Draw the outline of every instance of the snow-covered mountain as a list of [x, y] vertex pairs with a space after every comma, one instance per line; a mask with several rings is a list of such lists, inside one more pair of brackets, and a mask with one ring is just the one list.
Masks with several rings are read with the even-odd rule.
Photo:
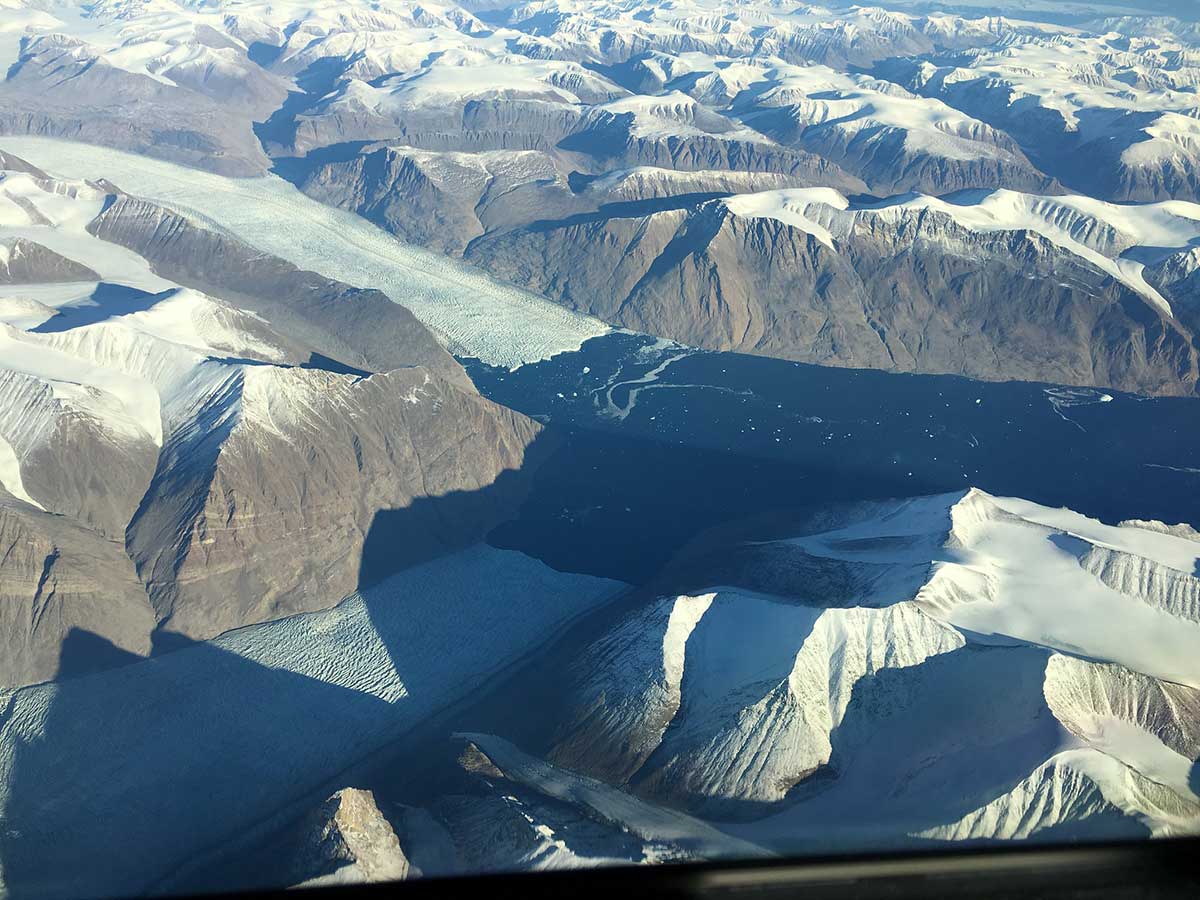
[[[1192, 769], [1200, 746], [1200, 623], [1195, 602], [1200, 544], [1193, 529], [1143, 521], [1107, 526], [1082, 515], [976, 491], [864, 506], [827, 517], [820, 532], [752, 545], [743, 560], [745, 584], [761, 583], [768, 559], [777, 593], [721, 585], [653, 600], [622, 616], [572, 664], [559, 722], [546, 751], [551, 763], [622, 786], [641, 801], [686, 809], [730, 834], [774, 850], [839, 849], [933, 840], [1193, 833], [1200, 825], [1200, 799]], [[548, 774], [538, 787], [554, 794]]]
[[[783, 188], [833, 187], [849, 198], [868, 192], [894, 210], [912, 210], [911, 191], [933, 198], [965, 190], [1147, 203], [1195, 200], [1196, 49], [1187, 23], [1162, 17], [1110, 16], [1064, 25], [1035, 5], [1014, 6], [1014, 16], [858, 6], [843, 9], [752, 3], [729, 9], [717, 0], [627, 6], [546, 1], [482, 5], [266, 3], [255, 0], [91, 4], [12, 0], [2, 51], [13, 60], [0, 87], [9, 96], [0, 131], [86, 140], [231, 174], [261, 173], [272, 165], [319, 200], [364, 216], [404, 239], [459, 256], [611, 323], [711, 346], [886, 368], [1044, 379], [1166, 393], [1192, 391], [1190, 281], [1180, 285], [1179, 318], [1157, 323], [1127, 310], [1130, 292], [1172, 312], [1176, 304], [1140, 269], [1149, 262], [1139, 243], [1101, 259], [1063, 245], [998, 252], [1068, 255], [1089, 274], [1058, 279], [1071, 296], [1026, 299], [1012, 328], [994, 329], [997, 345], [1044, 329], [1049, 315], [1065, 353], [1022, 344], [1011, 359], [980, 344], [949, 359], [935, 338], [874, 310], [840, 313], [805, 281], [770, 285], [787, 309], [753, 310], [739, 297], [703, 325], [622, 291], [612, 304], [611, 265], [575, 271], [570, 294], [538, 258], [544, 252], [508, 235], [554, 222], [618, 212], [601, 239], [617, 243], [637, 201], [654, 200], [649, 210], [687, 206], [691, 198]], [[696, 258], [703, 233], [669, 245], [690, 262], [668, 304], [714, 289], [739, 293]], [[955, 216], [956, 223], [994, 244], [997, 230], [1047, 235], [1021, 217]], [[972, 326], [990, 318], [950, 274], [935, 290]], [[763, 265], [787, 268], [786, 249], [767, 248]], [[1125, 213], [1108, 206], [1099, 219], [1121, 222]], [[936, 258], [946, 241], [921, 247]], [[119, 120], [136, 107], [136, 128]], [[447, 335], [445, 321], [425, 321]]]
[[[724, 586], [642, 601], [608, 621], [558, 678], [551, 707], [553, 736], [538, 759], [518, 744], [534, 722], [528, 711], [515, 715], [503, 692], [459, 715], [460, 722], [495, 706], [511, 737], [467, 732], [422, 753], [460, 753], [462, 781], [416, 806], [399, 804], [386, 786], [372, 798], [397, 834], [401, 856], [425, 875], [474, 868], [538, 868], [904, 845], [969, 838], [998, 840], [1194, 833], [1200, 824], [1192, 761], [1200, 749], [1200, 622], [1195, 605], [1200, 541], [1188, 527], [1141, 521], [1109, 526], [1076, 514], [974, 491], [830, 510], [816, 532], [754, 545], [801, 593]], [[309, 826], [271, 837], [333, 773], [373, 755], [394, 764], [429, 765], [389, 742], [529, 650], [572, 618], [603, 606], [619, 585], [555, 572], [511, 552], [471, 549], [402, 573], [332, 609], [257, 626], [117, 671], [9, 693], [1, 740], [7, 821], [18, 828], [4, 847], [8, 890], [38, 887], [56, 896], [82, 880], [105, 893], [169, 886], [191, 850], [181, 831], [202, 827], [215, 860], [265, 842], [276, 872], [295, 871], [282, 847], [310, 846]], [[96, 777], [135, 746], [148, 764], [117, 780]], [[310, 872], [333, 878], [339, 863], [313, 851]], [[91, 809], [108, 809], [109, 829], [87, 827]], [[184, 727], [211, 709], [219, 728]], [[171, 700], [182, 683], [194, 692], [186, 708]], [[184, 771], [193, 790], [173, 788]], [[37, 774], [53, 758], [54, 779]], [[236, 716], [224, 700], [237, 694]]]
[[[1050, 33], [1011, 36], [993, 47], [972, 50], [944, 65], [935, 60], [912, 58], [881, 63], [875, 72], [928, 97], [935, 97], [1012, 135], [1052, 173], [1060, 176], [1067, 184], [1113, 200], [1195, 199], [1196, 113], [1197, 54], [1185, 28], [1180, 36], [1145, 37], [1137, 24], [1126, 21], [1126, 32], [1115, 29], [1101, 33], [1064, 29]], [[1082, 157], [1090, 161], [1085, 168], [1073, 163]], [[1121, 21], [1104, 21], [1101, 26], [1122, 26]]]

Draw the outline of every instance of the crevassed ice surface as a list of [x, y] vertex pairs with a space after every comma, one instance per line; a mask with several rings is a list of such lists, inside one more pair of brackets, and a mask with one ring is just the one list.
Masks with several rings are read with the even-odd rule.
[[88, 179], [105, 178], [133, 194], [207, 221], [262, 251], [357, 287], [378, 289], [407, 308], [448, 342], [451, 351], [494, 365], [512, 368], [579, 348], [583, 342], [610, 330], [603, 323], [491, 278], [485, 274], [437, 254], [402, 243], [360, 217], [316, 202], [277, 176], [234, 179], [107, 148], [37, 137], [4, 137], [0, 146], [57, 176]]

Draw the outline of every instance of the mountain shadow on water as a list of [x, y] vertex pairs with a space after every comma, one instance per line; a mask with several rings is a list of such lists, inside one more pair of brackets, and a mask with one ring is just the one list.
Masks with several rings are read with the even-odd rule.
[[533, 472], [531, 488], [518, 516], [497, 525], [488, 536], [489, 544], [533, 555], [554, 568], [642, 584], [655, 577], [688, 543], [710, 528], [765, 514], [780, 513], [824, 502], [885, 498], [943, 491], [953, 486], [922, 478], [898, 477], [892, 469], [807, 464], [753, 456], [707, 447], [686, 446], [632, 434], [559, 426], [557, 447]]

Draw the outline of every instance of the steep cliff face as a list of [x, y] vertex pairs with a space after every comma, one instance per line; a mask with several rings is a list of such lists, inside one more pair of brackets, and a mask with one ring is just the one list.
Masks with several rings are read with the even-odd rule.
[[10, 239], [0, 239], [0, 284], [33, 284], [98, 280], [98, 274], [87, 267], [65, 257], [35, 242], [20, 238]]
[[[1198, 612], [1178, 599], [1195, 585], [1200, 546], [1189, 531], [1141, 521], [1111, 527], [1071, 512], [973, 491], [824, 510], [795, 537], [738, 547], [708, 547], [692, 578], [720, 570], [731, 584], [653, 600], [611, 621], [566, 672], [548, 760], [620, 786], [643, 801], [681, 808], [727, 824], [726, 830], [775, 849], [940, 840], [1191, 833], [1200, 826], [1200, 800], [1191, 770], [1200, 745], [1196, 722], [1200, 675], [1193, 658], [1200, 635]], [[795, 580], [776, 579], [769, 594], [738, 586], [764, 583], [758, 564], [766, 550]], [[1127, 575], [1097, 574], [1097, 554]]]
[[121, 542], [106, 539], [64, 517], [54, 516], [13, 498], [0, 487], [0, 557], [3, 567], [0, 579], [0, 687], [32, 683], [76, 675], [148, 654], [155, 617]]
[[686, 171], [734, 171], [767, 172], [803, 178], [809, 185], [826, 185], [854, 192], [864, 190], [864, 182], [841, 169], [836, 163], [802, 149], [778, 144], [756, 131], [704, 107], [689, 96], [676, 92], [659, 97], [638, 97], [594, 107], [558, 145], [562, 149], [586, 156], [598, 172], [637, 166], [650, 166]]
[[294, 845], [293, 879], [296, 884], [308, 886], [402, 880], [410, 876], [411, 866], [391, 825], [381, 812], [371, 791], [352, 788], [345, 788], [336, 792], [307, 816], [298, 827]]
[[613, 323], [712, 349], [754, 352], [815, 363], [1112, 387], [1157, 394], [1190, 394], [1197, 380], [1196, 352], [1186, 329], [1097, 265], [1029, 227], [984, 231], [963, 227], [950, 215], [931, 210], [911, 210], [887, 217], [823, 207], [825, 220], [736, 214], [727, 202], [713, 201], [688, 209], [627, 218], [594, 218], [481, 238], [468, 250], [468, 258], [494, 273]]
[[571, 214], [591, 206], [572, 192], [553, 155], [534, 151], [502, 151], [478, 153], [433, 153], [400, 146], [383, 146], [366, 151], [348, 161], [326, 163], [309, 174], [301, 185], [307, 194], [321, 201], [359, 213], [405, 241], [456, 255], [483, 232]]
[[247, 368], [207, 403], [196, 419], [206, 427], [183, 427], [166, 440], [156, 474], [128, 531], [128, 545], [164, 629], [203, 639], [238, 626], [317, 608], [395, 570], [477, 541], [521, 500], [519, 470], [540, 427], [531, 420], [460, 390], [422, 368], [409, 368], [364, 378], [319, 370]]
[[365, 107], [351, 94], [320, 103], [310, 112], [297, 117], [293, 149], [299, 156], [327, 146], [349, 141], [396, 141], [425, 150], [476, 152], [503, 150], [549, 150], [576, 127], [581, 115], [578, 107], [553, 99], [512, 97], [500, 99], [446, 98], [449, 105], [400, 109], [390, 114], [382, 114], [376, 109]]
[[461, 368], [413, 314], [378, 291], [356, 289], [262, 253], [237, 240], [155, 204], [119, 193], [103, 212], [88, 225], [89, 232], [102, 240], [122, 245], [144, 257], [163, 277], [209, 292], [262, 316], [278, 331], [310, 345], [314, 351], [344, 364], [369, 371], [384, 371], [401, 366], [421, 365], [468, 390], [471, 383]]
[[756, 127], [832, 161], [860, 178], [877, 194], [892, 194], [911, 190], [937, 194], [966, 189], [1002, 186], [1016, 190], [1045, 191], [1055, 188], [1055, 182], [1036, 168], [1019, 148], [996, 134], [993, 140], [969, 140], [947, 136], [943, 139], [952, 145], [940, 154], [913, 142], [905, 129], [886, 126], [850, 131], [835, 128], [803, 130], [796, 134], [786, 118], [777, 136], [768, 116], [752, 120]]

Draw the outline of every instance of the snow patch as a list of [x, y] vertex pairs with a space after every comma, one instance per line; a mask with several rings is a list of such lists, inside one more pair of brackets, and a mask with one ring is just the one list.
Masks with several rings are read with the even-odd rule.
[[13, 447], [0, 434], [0, 487], [6, 490], [14, 497], [39, 509], [45, 510], [43, 506], [35, 500], [26, 492], [22, 480], [19, 460]]

